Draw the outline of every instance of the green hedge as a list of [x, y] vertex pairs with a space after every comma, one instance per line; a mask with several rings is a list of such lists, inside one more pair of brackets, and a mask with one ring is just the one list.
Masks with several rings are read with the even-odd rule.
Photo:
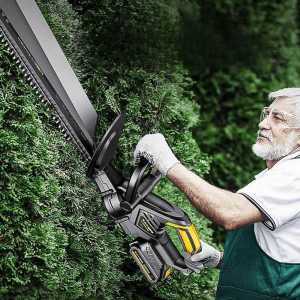
[[[251, 176], [264, 165], [252, 155], [250, 147], [255, 139], [259, 112], [269, 91], [289, 85], [297, 85], [299, 78], [299, 58], [296, 16], [296, 1], [270, 1], [240, 3], [236, 1], [148, 1], [144, 0], [116, 1], [68, 0], [39, 0], [38, 4], [70, 61], [100, 116], [97, 134], [102, 135], [120, 110], [126, 110], [126, 122], [115, 164], [128, 177], [133, 170], [132, 152], [140, 137], [149, 132], [162, 132], [177, 156], [187, 167], [219, 186], [235, 190], [250, 180]], [[32, 90], [25, 82], [5, 49], [0, 50], [0, 196], [0, 274], [0, 299], [187, 299], [213, 299], [218, 274], [217, 270], [208, 270], [196, 275], [186, 276], [175, 273], [170, 280], [151, 287], [144, 279], [128, 254], [128, 238], [111, 224], [95, 186], [85, 178], [85, 166], [74, 147], [64, 140], [51, 119], [52, 114], [41, 105]], [[154, 191], [182, 208], [189, 214], [201, 233], [202, 238], [220, 247], [225, 234], [193, 209], [184, 195], [165, 179]]]
[[[54, 126], [49, 113], [38, 101], [30, 86], [24, 82], [23, 77], [9, 57], [7, 51], [0, 48], [1, 62], [1, 115], [0, 139], [1, 155], [1, 206], [0, 210], [1, 224], [1, 248], [0, 272], [5, 275], [0, 277], [1, 299], [76, 299], [80, 297], [90, 297], [96, 295], [101, 298], [114, 299], [120, 292], [121, 282], [127, 275], [119, 271], [124, 256], [123, 241], [117, 231], [108, 229], [108, 220], [101, 200], [93, 185], [85, 177], [85, 168], [75, 148], [65, 142], [60, 133]], [[55, 13], [47, 15], [50, 22], [57, 22], [55, 30], [61, 32], [61, 40], [71, 33], [64, 30], [64, 26], [59, 26], [64, 16], [75, 16], [67, 3], [59, 1]], [[57, 19], [57, 13], [62, 14], [62, 19]], [[68, 41], [64, 46], [68, 49], [69, 45]]]
[[[206, 294], [213, 293], [215, 272], [208, 272], [210, 280], [202, 279], [198, 284], [194, 277], [182, 279], [178, 274], [162, 287], [152, 290], [128, 255], [128, 239], [120, 232], [112, 227], [96, 189], [85, 177], [84, 166], [73, 146], [65, 142], [51, 120], [52, 111], [48, 112], [38, 101], [3, 48], [0, 49], [2, 74], [1, 87], [1, 158], [6, 164], [1, 164], [1, 177], [3, 181], [1, 188], [1, 216], [3, 223], [1, 227], [1, 272], [7, 275], [1, 278], [1, 298], [32, 299], [42, 298], [59, 299], [95, 298], [102, 299], [121, 299], [153, 298], [155, 294], [167, 297], [172, 295], [175, 286], [190, 282], [202, 289], [207, 289]], [[163, 132], [179, 157], [200, 174], [208, 172], [209, 160], [199, 149], [191, 134], [191, 129], [199, 123], [198, 115], [199, 109], [190, 90], [192, 81], [187, 72], [181, 67], [171, 72], [162, 68], [157, 70], [152, 50], [148, 53], [146, 44], [142, 56], [152, 61], [152, 67], [148, 62], [144, 69], [137, 50], [134, 64], [126, 62], [118, 64], [118, 51], [111, 57], [107, 47], [106, 54], [99, 58], [91, 52], [98, 40], [89, 38], [94, 19], [83, 19], [83, 26], [78, 16], [66, 1], [39, 1], [39, 5], [76, 71], [84, 83], [100, 115], [99, 134], [103, 133], [118, 111], [126, 107], [127, 120], [116, 163], [128, 176], [133, 169], [132, 152], [139, 138], [148, 131], [159, 131]], [[168, 183], [164, 181], [158, 188], [157, 192], [188, 210], [207, 240], [211, 235], [211, 230], [206, 228], [207, 221], [197, 216], [183, 196]], [[150, 14], [154, 19], [144, 28], [149, 31], [164, 15]], [[110, 26], [111, 18], [109, 5], [114, 6], [113, 2], [105, 6], [108, 20], [103, 26]], [[112, 68], [107, 70], [102, 67], [113, 61]], [[140, 1], [139, 14], [144, 11]], [[188, 149], [192, 150], [193, 156], [187, 155]], [[133, 5], [132, 14], [136, 18], [136, 12]], [[80, 55], [76, 54], [77, 47]]]

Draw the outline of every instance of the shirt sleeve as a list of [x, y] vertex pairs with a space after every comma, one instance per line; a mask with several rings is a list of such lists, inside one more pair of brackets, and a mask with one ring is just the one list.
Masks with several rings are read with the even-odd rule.
[[240, 190], [236, 193], [242, 194], [244, 196], [262, 212], [266, 216], [266, 220], [262, 223], [271, 230], [273, 230], [283, 225], [291, 220], [300, 216], [300, 159], [292, 159], [280, 163], [274, 166], [264, 174], [256, 179]]

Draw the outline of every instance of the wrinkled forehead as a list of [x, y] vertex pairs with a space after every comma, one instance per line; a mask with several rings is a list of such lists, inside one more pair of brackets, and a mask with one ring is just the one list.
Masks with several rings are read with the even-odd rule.
[[269, 105], [270, 109], [275, 110], [286, 112], [293, 114], [295, 113], [296, 98], [282, 97], [278, 97]]

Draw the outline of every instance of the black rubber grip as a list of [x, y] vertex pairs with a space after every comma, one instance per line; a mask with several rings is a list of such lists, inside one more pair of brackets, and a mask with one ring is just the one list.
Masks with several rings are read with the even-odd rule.
[[165, 251], [166, 251], [173, 262], [173, 264], [181, 268], [186, 268], [186, 265], [183, 258], [175, 246], [173, 242], [169, 236], [165, 231], [160, 237], [158, 240], [160, 244], [164, 247]]
[[164, 199], [158, 196], [159, 195], [152, 194], [148, 194], [146, 198], [146, 201], [154, 206], [155, 206], [159, 208], [165, 212], [171, 212], [175, 211], [175, 207]]

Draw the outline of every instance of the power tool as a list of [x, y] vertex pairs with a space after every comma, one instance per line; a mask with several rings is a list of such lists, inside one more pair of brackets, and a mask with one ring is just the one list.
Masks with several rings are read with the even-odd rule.
[[[146, 160], [142, 160], [129, 178], [124, 177], [120, 171], [113, 167], [112, 162], [116, 152], [120, 135], [124, 126], [125, 114], [120, 113], [103, 136], [97, 142], [96, 131], [99, 116], [83, 89], [43, 16], [38, 6], [34, 0], [0, 0], [0, 38], [7, 48], [42, 102], [48, 104], [54, 112], [54, 119], [66, 138], [74, 143], [87, 165], [86, 174], [97, 186], [109, 215], [126, 233], [135, 239], [129, 246], [131, 255], [149, 282], [155, 283], [169, 277], [174, 269], [187, 274], [191, 272], [184, 262], [184, 256], [193, 254], [201, 251], [201, 243], [197, 230], [183, 210], [175, 206], [152, 192], [161, 179], [161, 174], [150, 165]], [[175, 228], [183, 248], [183, 252], [177, 248], [166, 230], [167, 226]]]

